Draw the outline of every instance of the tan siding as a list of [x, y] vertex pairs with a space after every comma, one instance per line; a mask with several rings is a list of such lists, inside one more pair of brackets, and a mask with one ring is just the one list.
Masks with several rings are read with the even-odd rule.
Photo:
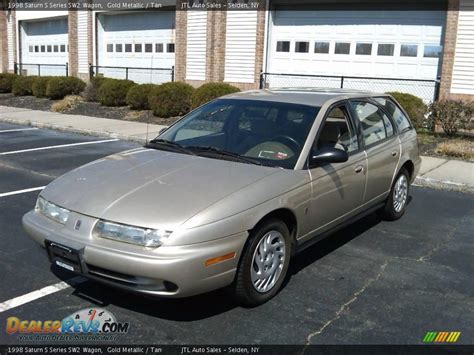
[[187, 33], [186, 66], [186, 80], [205, 80], [206, 76], [206, 43], [207, 21], [207, 11], [189, 11], [187, 14]]
[[458, 28], [454, 61], [451, 88], [451, 94], [474, 94], [474, 0], [461, 0], [460, 5], [458, 21]]
[[14, 17], [11, 13], [7, 18], [7, 32], [8, 54], [8, 68], [11, 72], [14, 68], [15, 56], [14, 57], [15, 49], [15, 36], [14, 32], [15, 28], [15, 21]]
[[77, 33], [78, 55], [78, 73], [89, 73], [89, 47], [88, 43], [89, 39], [88, 27], [89, 11], [78, 11], [77, 26]]
[[239, 83], [255, 83], [256, 50], [257, 40], [257, 27], [258, 17], [257, 11], [228, 11], [227, 16], [227, 29], [225, 53], [225, 81]]

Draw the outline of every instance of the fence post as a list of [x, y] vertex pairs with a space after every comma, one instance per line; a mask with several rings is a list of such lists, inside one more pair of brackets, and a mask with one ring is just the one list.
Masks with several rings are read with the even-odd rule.
[[18, 63], [14, 62], [14, 74], [18, 74]]
[[438, 77], [435, 83], [434, 102], [439, 100], [440, 90], [441, 77]]
[[38, 76], [41, 76], [41, 64], [38, 64]]
[[264, 89], [265, 85], [264, 77], [264, 73], [262, 72], [260, 73], [259, 84], [259, 89]]
[[89, 63], [89, 77], [90, 81], [92, 79], [94, 75], [94, 71], [93, 67], [91, 63]]
[[344, 76], [341, 76], [341, 85], [340, 83], [341, 86], [340, 87], [341, 89], [344, 88]]
[[126, 69], [126, 80], [128, 80], [129, 72], [129, 68], [128, 67], [124, 68]]
[[175, 66], [172, 66], [171, 71], [171, 81], [174, 82], [175, 80]]

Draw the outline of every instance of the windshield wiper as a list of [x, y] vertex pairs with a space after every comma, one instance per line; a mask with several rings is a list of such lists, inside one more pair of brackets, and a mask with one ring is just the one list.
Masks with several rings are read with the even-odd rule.
[[210, 153], [221, 156], [222, 157], [228, 157], [239, 162], [240, 162], [257, 165], [262, 165], [261, 163], [253, 159], [245, 157], [239, 154], [220, 149], [215, 147], [207, 146], [201, 147], [203, 146], [187, 146], [186, 149], [199, 152], [203, 152]]
[[146, 143], [145, 148], [157, 149], [161, 149], [169, 151], [178, 152], [191, 155], [195, 155], [196, 154], [182, 146], [178, 143], [171, 141], [166, 140], [157, 138], [156, 138]]

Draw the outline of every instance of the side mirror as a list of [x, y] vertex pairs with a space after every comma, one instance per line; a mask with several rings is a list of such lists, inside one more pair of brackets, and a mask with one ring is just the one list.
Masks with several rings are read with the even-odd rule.
[[320, 150], [312, 153], [310, 160], [310, 166], [318, 165], [316, 164], [320, 163], [338, 163], [345, 162], [349, 159], [347, 152], [341, 149], [335, 148], [324, 148]]

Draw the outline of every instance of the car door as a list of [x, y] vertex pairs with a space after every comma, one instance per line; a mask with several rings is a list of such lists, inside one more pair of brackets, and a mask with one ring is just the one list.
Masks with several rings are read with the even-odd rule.
[[326, 146], [346, 150], [349, 157], [348, 161], [341, 163], [320, 163], [314, 166], [309, 166], [312, 188], [311, 211], [311, 223], [314, 233], [322, 232], [328, 229], [354, 214], [363, 202], [366, 180], [367, 163], [365, 153], [361, 146], [356, 127], [351, 119], [349, 107], [345, 102], [332, 105], [321, 125], [313, 145], [313, 153], [316, 153]]
[[353, 100], [351, 103], [352, 113], [360, 128], [363, 143], [367, 158], [368, 169], [367, 172], [367, 184], [364, 203], [376, 202], [385, 199], [390, 190], [393, 179], [398, 167], [400, 155], [400, 143], [393, 123], [391, 119], [379, 105], [369, 100]]

